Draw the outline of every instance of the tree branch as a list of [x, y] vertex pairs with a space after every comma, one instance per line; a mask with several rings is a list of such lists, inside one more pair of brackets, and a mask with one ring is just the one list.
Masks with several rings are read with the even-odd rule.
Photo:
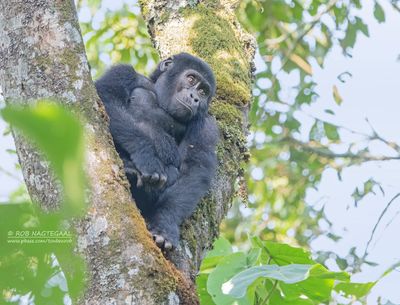
[[334, 159], [338, 158], [349, 159], [353, 161], [364, 162], [377, 161], [381, 161], [400, 160], [400, 155], [392, 157], [390, 156], [377, 156], [366, 153], [354, 154], [349, 152], [345, 153], [335, 153], [325, 146], [319, 144], [315, 142], [306, 143], [298, 140], [291, 137], [284, 137], [277, 142], [285, 142], [296, 147], [305, 151], [319, 155], [319, 156]]

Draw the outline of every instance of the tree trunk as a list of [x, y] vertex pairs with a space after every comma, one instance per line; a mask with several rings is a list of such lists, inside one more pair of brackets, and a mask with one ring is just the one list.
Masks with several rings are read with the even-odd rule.
[[220, 1], [170, 1], [166, 0], [150, 1], [140, 0], [143, 15], [154, 43], [163, 58], [182, 52], [187, 52], [200, 57], [210, 64], [216, 76], [217, 84], [217, 94], [211, 105], [211, 113], [217, 118], [221, 136], [221, 141], [218, 148], [219, 169], [211, 190], [208, 196], [204, 199], [191, 219], [185, 222], [182, 232], [182, 239], [181, 246], [168, 257], [174, 262], [177, 267], [193, 280], [207, 251], [210, 247], [212, 242], [219, 233], [219, 226], [228, 208], [234, 193], [234, 183], [241, 174], [241, 162], [246, 159], [247, 154], [245, 134], [247, 130], [247, 112], [251, 99], [251, 86], [255, 45], [253, 37], [243, 31], [235, 15], [234, 11], [239, 2], [230, 0]]
[[[80, 304], [198, 304], [193, 282], [194, 276], [207, 249], [218, 233], [218, 226], [234, 193], [234, 182], [240, 170], [240, 163], [246, 151], [243, 131], [246, 125], [245, 114], [250, 100], [251, 64], [254, 48], [252, 41], [241, 31], [233, 11], [234, 1], [221, 1], [218, 5], [211, 1], [196, 5], [191, 1], [142, 1], [143, 12], [156, 45], [163, 57], [184, 50], [201, 57], [211, 64], [217, 78], [217, 97], [213, 103], [212, 112], [219, 122], [222, 141], [218, 148], [220, 167], [211, 192], [191, 219], [184, 224], [181, 247], [171, 255], [171, 259], [181, 271], [168, 261], [154, 244], [142, 218], [132, 201], [122, 164], [115, 151], [107, 126], [106, 114], [93, 86], [73, 1], [49, 0], [11, 0], [0, 2], [0, 85], [7, 103], [33, 104], [37, 99], [50, 98], [69, 107], [74, 111], [84, 114], [87, 137], [87, 175], [91, 184], [90, 206], [87, 216], [77, 224], [79, 239], [77, 250], [85, 255], [88, 266], [89, 286], [81, 300]], [[18, 133], [14, 132], [14, 138], [25, 181], [32, 199], [47, 211], [58, 207], [60, 192], [47, 164], [36, 150], [26, 143]]]

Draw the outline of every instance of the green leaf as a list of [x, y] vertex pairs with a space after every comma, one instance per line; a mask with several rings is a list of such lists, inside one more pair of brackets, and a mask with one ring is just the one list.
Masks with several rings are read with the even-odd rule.
[[196, 279], [197, 294], [198, 294], [200, 302], [200, 304], [215, 305], [215, 304], [212, 299], [210, 294], [209, 294], [207, 290], [207, 286], [208, 274], [199, 274]]
[[219, 237], [213, 244], [213, 248], [207, 254], [207, 258], [218, 256], [224, 256], [228, 255], [232, 253], [232, 247], [229, 241], [223, 237]]
[[332, 233], [327, 233], [327, 234], [326, 236], [332, 240], [336, 242], [340, 240], [341, 238], [342, 240], [342, 237]]
[[348, 264], [347, 260], [339, 257], [337, 257], [336, 260], [337, 265], [338, 265], [341, 270], [345, 270], [348, 266]]
[[304, 294], [301, 299], [300, 296], [295, 298], [296, 299], [291, 299], [286, 296], [281, 296], [284, 294], [279, 291], [275, 289], [272, 294], [270, 301], [266, 304], [271, 305], [313, 305], [318, 304], [312, 300], [304, 298]]
[[350, 276], [345, 272], [332, 272], [328, 270], [323, 266], [319, 264], [315, 264], [310, 270], [309, 275], [307, 279], [298, 283], [290, 285], [284, 283], [280, 283], [280, 286], [284, 295], [286, 299], [291, 300], [295, 300], [303, 296], [307, 296], [311, 300], [319, 302], [325, 302], [329, 300], [331, 296], [332, 290], [334, 286], [334, 281], [349, 281]]
[[336, 85], [334, 85], [333, 88], [333, 96], [335, 101], [337, 105], [341, 105], [343, 101], [342, 97], [341, 96]]
[[377, 282], [369, 282], [367, 283], [338, 283], [334, 288], [335, 291], [344, 293], [345, 296], [353, 296], [357, 298], [361, 298], [367, 295]]
[[280, 283], [279, 287], [281, 288], [283, 294], [287, 300], [296, 300], [304, 296], [311, 300], [316, 304], [325, 303], [330, 300], [334, 284], [334, 280], [330, 279], [309, 278], [304, 281], [294, 284], [288, 285], [290, 284]]
[[340, 137], [337, 130], [337, 127], [329, 123], [324, 122], [324, 130], [328, 139], [332, 141], [336, 141], [340, 140]]
[[259, 262], [261, 256], [262, 250], [257, 248], [255, 249], [250, 249], [250, 250], [247, 257], [247, 263], [249, 266], [253, 266], [256, 265], [257, 262]]
[[356, 21], [356, 26], [358, 30], [362, 32], [365, 36], [369, 37], [369, 33], [368, 26], [363, 22], [361, 18], [357, 17], [355, 17]]
[[291, 284], [296, 283], [302, 281], [308, 277], [312, 265], [291, 264], [293, 265], [280, 266], [276, 265], [268, 265], [252, 267], [236, 275], [231, 279], [222, 285], [222, 291], [226, 294], [228, 294], [236, 298], [240, 298], [245, 296], [248, 287], [256, 280], [260, 278], [266, 278], [278, 280], [287, 283]]
[[239, 305], [250, 305], [245, 296], [239, 299], [233, 297], [225, 294], [222, 292], [221, 288], [224, 283], [234, 276], [247, 268], [247, 261], [245, 253], [234, 253], [224, 258], [218, 265], [210, 274], [207, 281], [207, 290], [210, 295], [215, 303], [219, 305], [231, 305], [235, 302]]
[[345, 36], [341, 41], [340, 39], [340, 43], [343, 49], [345, 50], [349, 47], [353, 47], [355, 43], [356, 39], [357, 31], [357, 27], [349, 21], [349, 23]]
[[266, 241], [262, 243], [273, 261], [279, 265], [298, 264], [314, 264], [314, 261], [310, 257], [310, 253], [301, 248], [293, 247], [286, 244], [282, 244], [270, 241]]
[[309, 277], [311, 278], [324, 279], [331, 279], [344, 282], [348, 282], [350, 279], [350, 275], [346, 272], [336, 272], [330, 271], [323, 266], [319, 264], [316, 264], [311, 268]]
[[360, 0], [353, 0], [351, 1], [355, 4], [356, 8], [360, 9], [362, 7], [361, 2]]
[[84, 194], [85, 178], [82, 165], [84, 162], [84, 140], [82, 127], [78, 119], [71, 112], [56, 104], [48, 101], [42, 101], [37, 103], [34, 107], [13, 107], [9, 106], [1, 110], [1, 114], [5, 120], [15, 128], [19, 130], [41, 150], [47, 157], [52, 167], [63, 185], [64, 197], [66, 204], [62, 207], [74, 215], [81, 215], [84, 210]]
[[321, 121], [316, 120], [311, 129], [310, 128], [309, 139], [312, 140], [319, 141], [321, 140], [323, 136], [322, 123]]
[[[49, 281], [57, 275], [59, 279], [56, 283], [67, 280], [68, 294], [74, 299], [78, 298], [83, 290], [86, 279], [85, 270], [86, 270], [83, 258], [73, 253], [76, 243], [76, 236], [73, 231], [66, 232], [65, 220], [60, 213], [47, 213], [42, 211], [39, 206], [31, 203], [1, 203], [0, 208], [0, 261], [0, 287], [9, 291], [14, 295], [23, 295], [30, 293], [36, 300], [40, 300], [40, 304], [62, 304], [58, 297], [64, 298], [65, 290], [61, 292], [58, 285], [49, 287]], [[62, 231], [68, 235], [61, 243], [54, 243], [39, 239], [31, 238], [35, 232], [51, 232], [58, 232]], [[18, 236], [27, 236], [27, 242], [23, 242]], [[54, 264], [52, 256], [56, 255], [58, 264]], [[0, 296], [0, 304], [4, 298]], [[45, 290], [44, 296], [41, 294]]]
[[374, 190], [374, 186], [380, 186], [380, 184], [373, 179], [371, 178], [364, 182], [363, 188], [359, 188], [357, 187], [354, 191], [351, 196], [352, 196], [355, 202], [356, 207], [357, 206], [359, 201], [363, 199], [366, 195], [371, 194], [369, 193], [375, 194]]
[[375, 2], [374, 11], [374, 15], [376, 19], [379, 23], [381, 23], [385, 21], [385, 13], [381, 5], [377, 2]]
[[232, 253], [232, 247], [228, 240], [222, 237], [220, 237], [215, 241], [213, 245], [213, 249], [207, 253], [207, 255], [201, 264], [200, 273], [210, 273], [212, 269], [214, 269], [219, 262], [226, 256]]

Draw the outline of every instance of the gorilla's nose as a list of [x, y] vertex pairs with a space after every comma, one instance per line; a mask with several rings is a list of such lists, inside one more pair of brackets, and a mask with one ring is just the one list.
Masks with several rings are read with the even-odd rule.
[[192, 94], [194, 93], [190, 93], [190, 96], [192, 100], [196, 103], [200, 100]]

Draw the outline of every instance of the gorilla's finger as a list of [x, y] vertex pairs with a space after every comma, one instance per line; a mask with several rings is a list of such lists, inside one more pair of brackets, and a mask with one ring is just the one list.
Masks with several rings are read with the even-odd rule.
[[166, 184], [167, 180], [167, 176], [165, 175], [161, 175], [160, 178], [159, 182], [159, 186], [160, 188], [164, 186]]
[[155, 234], [154, 236], [153, 234], [153, 238], [155, 242], [158, 247], [162, 248], [163, 245], [165, 240], [164, 237], [160, 236], [162, 235]]
[[137, 175], [137, 183], [136, 184], [137, 188], [139, 188], [143, 186], [143, 182], [141, 176], [139, 175]]
[[153, 173], [150, 178], [150, 183], [157, 183], [160, 179], [160, 175], [157, 173]]
[[141, 177], [144, 183], [151, 181], [151, 175], [148, 173], [142, 173]]

